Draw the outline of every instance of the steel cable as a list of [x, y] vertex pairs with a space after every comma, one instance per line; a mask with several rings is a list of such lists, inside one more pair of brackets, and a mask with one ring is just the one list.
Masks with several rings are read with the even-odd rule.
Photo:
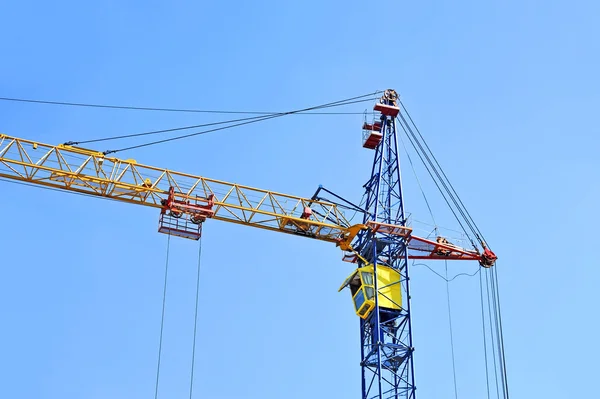
[[158, 392], [160, 372], [162, 350], [163, 336], [164, 326], [166, 298], [168, 282], [169, 255], [170, 247], [170, 240], [171, 236], [169, 233], [167, 241], [166, 260], [165, 268], [164, 281], [163, 294], [162, 309], [160, 331], [158, 354], [157, 367], [155, 389], [155, 399], [159, 398], [158, 397]]
[[448, 276], [448, 269], [447, 260], [445, 260], [446, 289], [447, 297], [447, 303], [449, 326], [450, 338], [452, 363], [453, 379], [454, 387], [455, 399], [458, 399], [456, 370], [455, 359], [454, 344], [452, 322], [451, 311], [450, 294]]
[[479, 276], [480, 284], [480, 301], [481, 307], [482, 327], [484, 347], [484, 353], [485, 367], [486, 379], [487, 395], [488, 399], [490, 399], [489, 373], [488, 369], [487, 338], [484, 307], [483, 286], [483, 277], [481, 272]]
[[[149, 107], [127, 106], [71, 102], [54, 101], [30, 99], [6, 97], [0, 97], [0, 101], [29, 103], [51, 105], [95, 108], [128, 110], [149, 111], [169, 112], [188, 113], [219, 114], [235, 114], [258, 115], [266, 115], [275, 114], [279, 112], [261, 111], [237, 111], [215, 110], [186, 109]], [[326, 115], [363, 115], [365, 112], [301, 112], [301, 114]]]
[[[421, 159], [425, 158], [429, 164], [433, 172], [437, 177], [439, 182], [444, 188], [448, 196], [455, 206], [457, 211], [460, 213], [464, 221], [475, 236], [478, 237], [477, 233], [472, 225], [470, 220], [466, 217], [464, 211], [458, 203], [457, 200], [440, 174], [439, 170], [431, 160], [431, 159], [421, 143], [408, 124], [402, 114], [399, 115], [404, 125], [401, 122], [400, 124], [407, 129], [403, 129], [410, 134], [421, 151], [422, 156]], [[472, 243], [475, 248], [474, 243], [458, 218], [455, 213], [457, 220]], [[441, 190], [438, 184], [435, 185]], [[417, 152], [419, 151], [415, 148]]]
[[430, 168], [426, 163], [422, 155], [417, 148], [417, 146], [411, 137], [403, 124], [399, 123], [402, 128], [406, 134], [409, 141], [415, 150], [418, 156], [421, 160], [426, 169], [445, 201], [463, 231], [467, 236], [471, 242], [474, 247], [474, 243], [468, 234], [460, 219], [451, 205], [446, 195], [433, 175], [433, 173]]
[[478, 234], [480, 239], [486, 242], [483, 235], [477, 226], [461, 199], [443, 170], [437, 159], [433, 153], [424, 139], [418, 128], [414, 122], [408, 111], [404, 105], [401, 101], [399, 101], [404, 111], [422, 140], [427, 149], [438, 166], [440, 171], [448, 183], [452, 191], [461, 205], [466, 215], [472, 223], [475, 229], [474, 233]]
[[[480, 244], [484, 249], [488, 248], [485, 238], [450, 181], [404, 105], [400, 101], [403, 111], [397, 119], [410, 142], [457, 221], [475, 248], [477, 247], [465, 229], [465, 224]], [[497, 270], [486, 272], [486, 282], [485, 287], [487, 298], [487, 310], [490, 326], [490, 336], [497, 398], [500, 398], [500, 391], [503, 399], [508, 399], [508, 386], [506, 370], [506, 364], [501, 314]], [[482, 309], [482, 324], [484, 340], [484, 350], [486, 369], [486, 385], [489, 399], [490, 395], [487, 349], [486, 315], [484, 310], [483, 287], [483, 279], [480, 274], [480, 293]], [[407, 116], [408, 120], [403, 115]]]
[[[135, 149], [168, 142], [196, 136], [212, 132], [219, 131], [236, 127], [246, 125], [297, 113], [310, 110], [326, 108], [340, 106], [368, 101], [372, 101], [372, 98], [363, 99], [366, 97], [371, 97], [377, 93], [377, 92], [367, 94], [333, 102], [307, 108], [270, 115], [226, 126], [183, 135], [132, 146], [114, 150], [103, 151], [105, 155], [128, 150]], [[153, 132], [148, 132], [146, 133], [150, 134]]]
[[198, 319], [199, 301], [200, 279], [201, 262], [202, 248], [202, 242], [200, 239], [199, 244], [198, 260], [197, 269], [196, 292], [196, 297], [194, 317], [193, 341], [192, 348], [191, 370], [190, 377], [189, 399], [192, 399], [193, 393], [194, 374], [195, 362], [196, 347], [197, 329]]

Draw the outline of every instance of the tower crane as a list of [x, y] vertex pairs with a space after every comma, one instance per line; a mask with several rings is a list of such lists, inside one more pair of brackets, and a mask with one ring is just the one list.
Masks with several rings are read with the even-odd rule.
[[132, 159], [121, 159], [108, 156], [104, 153], [67, 144], [55, 145], [0, 134], [0, 177], [51, 188], [108, 198], [122, 202], [156, 208], [158, 213], [158, 232], [193, 240], [200, 240], [203, 223], [210, 219], [225, 221], [314, 239], [334, 244], [342, 250], [342, 260], [356, 264], [356, 268], [339, 289], [349, 288], [355, 311], [360, 321], [360, 337], [362, 380], [362, 398], [415, 398], [415, 392], [408, 261], [413, 259], [477, 261], [484, 268], [492, 267], [497, 258], [482, 239], [470, 249], [451, 244], [444, 236], [434, 240], [416, 236], [407, 224], [402, 191], [398, 149], [397, 117], [401, 114], [395, 90], [387, 90], [374, 107], [375, 121], [363, 125], [363, 147], [375, 151], [370, 180], [365, 185], [366, 204], [360, 210], [363, 215], [362, 223], [352, 224], [343, 213], [348, 202], [335, 195], [341, 202], [326, 200], [319, 195], [324, 192], [334, 194], [321, 186], [311, 198], [294, 196], [141, 164]]

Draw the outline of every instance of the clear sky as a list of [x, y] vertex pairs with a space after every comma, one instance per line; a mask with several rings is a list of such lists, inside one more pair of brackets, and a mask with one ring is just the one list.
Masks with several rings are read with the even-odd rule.
[[[497, 255], [510, 392], [513, 398], [594, 397], [599, 357], [596, 294], [600, 272], [596, 258], [600, 159], [598, 132], [600, 7], [595, 1], [540, 1], [320, 2], [240, 2], [154, 1], [45, 1], [0, 2], [0, 96], [49, 100], [206, 109], [284, 111], [328, 102], [387, 88], [396, 89]], [[18, 399], [153, 399], [167, 237], [156, 233], [158, 213], [149, 209], [0, 182], [2, 285], [0, 292], [0, 398]], [[194, 398], [356, 398], [360, 397], [359, 329], [348, 294], [335, 292], [351, 269], [333, 245], [209, 220], [202, 243], [200, 309]], [[362, 115], [320, 116], [295, 116], [124, 154], [143, 163], [307, 197], [321, 184], [357, 201], [370, 172], [372, 152], [360, 147]], [[216, 121], [218, 116], [88, 109], [0, 102], [0, 131], [15, 136], [56, 143]], [[453, 397], [445, 283], [424, 267], [412, 268], [416, 380], [420, 399]], [[159, 398], [188, 398], [197, 243], [172, 239]], [[485, 390], [477, 278], [459, 278], [450, 283], [459, 398], [483, 398]], [[420, 221], [430, 217], [408, 169], [404, 167], [407, 209]], [[437, 216], [452, 227], [434, 191], [424, 184]], [[451, 264], [451, 273], [472, 272], [476, 265]], [[358, 104], [345, 110], [361, 112], [371, 105]], [[112, 149], [112, 143], [102, 143], [98, 150]]]

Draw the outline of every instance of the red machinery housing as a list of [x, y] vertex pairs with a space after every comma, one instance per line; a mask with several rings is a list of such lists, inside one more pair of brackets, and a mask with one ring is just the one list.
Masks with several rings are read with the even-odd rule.
[[197, 240], [201, 237], [202, 229], [202, 224], [207, 218], [211, 218], [214, 214], [214, 194], [211, 194], [206, 198], [181, 194], [176, 194], [174, 188], [170, 186], [168, 199], [162, 201], [163, 207], [160, 214], [158, 231], [162, 233], [190, 239]]

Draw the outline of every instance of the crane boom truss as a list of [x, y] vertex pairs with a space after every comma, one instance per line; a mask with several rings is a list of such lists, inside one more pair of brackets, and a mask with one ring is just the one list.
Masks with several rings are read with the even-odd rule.
[[[105, 197], [124, 202], [164, 209], [166, 200], [171, 196], [176, 203], [190, 203], [200, 207], [210, 206], [212, 210], [209, 217], [220, 220], [314, 238], [319, 240], [338, 243], [351, 240], [353, 236], [349, 229], [350, 224], [336, 204], [279, 193], [140, 164], [133, 160], [124, 160], [106, 156], [101, 152], [65, 145], [55, 146], [0, 134], [0, 177], [96, 196]], [[311, 208], [310, 218], [305, 214], [306, 208]]]

